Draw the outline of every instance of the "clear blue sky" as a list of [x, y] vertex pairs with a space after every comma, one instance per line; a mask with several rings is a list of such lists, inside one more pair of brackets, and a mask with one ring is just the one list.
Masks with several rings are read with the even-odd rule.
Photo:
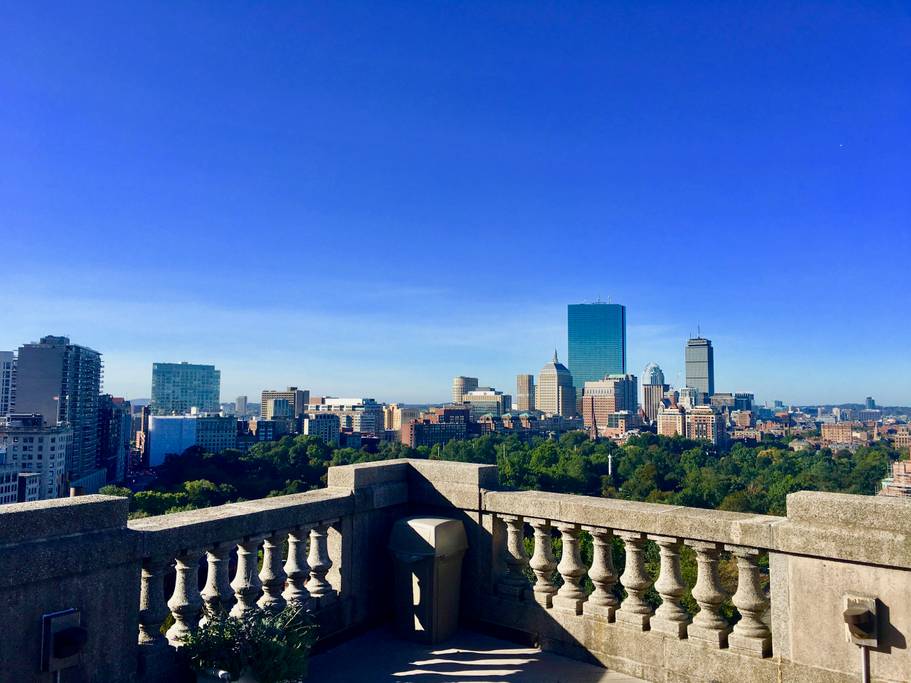
[[565, 356], [565, 304], [609, 297], [628, 306], [630, 370], [655, 360], [678, 383], [685, 337], [698, 326], [715, 342], [718, 390], [753, 390], [760, 399], [812, 402], [858, 401], [870, 393], [882, 403], [911, 403], [909, 272], [911, 219], [911, 6], [907, 2], [637, 2], [363, 2], [5, 3], [0, 10], [0, 244], [4, 285], [0, 291], [0, 350], [48, 334], [63, 334], [105, 353], [107, 390], [133, 397], [148, 396], [152, 361], [212, 362], [222, 369], [224, 399], [290, 383], [335, 395], [369, 395], [384, 400], [431, 401], [447, 397], [451, 375], [468, 374], [512, 392], [516, 372], [538, 371], [556, 348]]

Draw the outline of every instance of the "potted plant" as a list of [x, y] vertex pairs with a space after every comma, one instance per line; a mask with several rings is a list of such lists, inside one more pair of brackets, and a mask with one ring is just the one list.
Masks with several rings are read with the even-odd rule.
[[240, 683], [296, 683], [306, 677], [310, 650], [317, 638], [317, 628], [308, 612], [298, 606], [291, 604], [277, 614], [255, 612], [243, 617], [233, 617], [225, 613], [213, 614], [204, 624], [184, 638], [180, 651], [195, 672], [199, 683], [214, 681], [236, 681]]

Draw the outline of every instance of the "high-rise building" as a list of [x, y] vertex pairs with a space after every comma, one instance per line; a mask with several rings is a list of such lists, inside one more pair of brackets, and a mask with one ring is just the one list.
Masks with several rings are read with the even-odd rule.
[[872, 397], [868, 396], [865, 399], [865, 409], [870, 410], [876, 410], [876, 402]]
[[0, 423], [0, 448], [6, 452], [6, 462], [16, 468], [18, 472], [39, 474], [39, 499], [56, 499], [62, 494], [66, 475], [66, 465], [72, 446], [73, 431], [69, 425], [49, 425], [40, 414], [24, 414], [12, 413], [4, 423]]
[[687, 340], [685, 353], [686, 383], [687, 387], [695, 388], [705, 396], [710, 396], [715, 393], [714, 374], [714, 363], [713, 348], [710, 340], [700, 337]]
[[556, 349], [552, 361], [544, 366], [539, 373], [535, 395], [536, 409], [550, 415], [560, 415], [564, 417], [573, 417], [576, 413], [575, 391], [573, 383], [573, 378], [569, 370], [559, 362]]
[[276, 416], [273, 412], [275, 403], [269, 403], [276, 400], [286, 400], [292, 412], [287, 417], [296, 418], [304, 414], [307, 406], [310, 401], [310, 394], [309, 390], [302, 390], [295, 387], [287, 387], [285, 391], [273, 390], [264, 390], [261, 394], [261, 415], [263, 419], [271, 420], [277, 417], [286, 417], [285, 415]]
[[182, 415], [190, 413], [193, 408], [202, 413], [218, 413], [220, 397], [220, 371], [211, 365], [190, 364], [186, 362], [179, 363], [153, 363], [151, 409], [154, 415]]
[[708, 441], [716, 445], [723, 442], [726, 436], [724, 418], [708, 406], [697, 406], [686, 414], [686, 438]]
[[601, 380], [585, 382], [582, 397], [583, 420], [585, 427], [596, 435], [608, 435], [607, 430], [611, 421], [616, 419], [616, 415], [621, 412], [626, 414], [626, 428], [632, 427], [638, 410], [637, 381], [635, 376], [630, 374], [624, 375], [616, 374], [607, 376]]
[[687, 410], [691, 410], [698, 405], [702, 405], [704, 395], [698, 389], [688, 386], [680, 388], [678, 395], [678, 403]]
[[[13, 411], [18, 414], [40, 414], [50, 427], [66, 423], [72, 428], [72, 450], [66, 469], [71, 484], [80, 485], [79, 481], [88, 477], [93, 481], [86, 491], [96, 490], [99, 448], [98, 437], [98, 409], [102, 370], [101, 354], [87, 347], [71, 344], [67, 337], [45, 336], [37, 343], [26, 344], [19, 349], [16, 368], [16, 393]], [[101, 476], [100, 486], [105, 482]]]
[[302, 432], [306, 435], [320, 437], [327, 445], [338, 446], [340, 439], [340, 420], [338, 415], [326, 412], [315, 412], [305, 414], [302, 421]]
[[490, 413], [497, 416], [504, 414], [510, 411], [512, 407], [512, 397], [497, 390], [491, 387], [479, 387], [463, 394], [463, 402], [469, 406], [470, 410], [471, 419], [476, 420], [483, 415]]
[[248, 414], [248, 397], [245, 395], [241, 395], [236, 398], [235, 403], [235, 415], [240, 419], [245, 419]]
[[384, 408], [384, 430], [400, 432], [403, 425], [411, 421], [420, 417], [420, 410], [417, 408], [411, 408], [398, 404], [393, 403]]
[[196, 445], [209, 453], [219, 453], [225, 450], [237, 448], [238, 423], [235, 416], [222, 416], [212, 415], [196, 417]]
[[743, 392], [734, 393], [734, 409], [744, 411], [753, 411], [754, 394]]
[[382, 435], [385, 427], [385, 418], [383, 405], [378, 403], [373, 398], [330, 398], [326, 397], [318, 404], [310, 404], [307, 408], [306, 413], [330, 412], [338, 416], [340, 421], [340, 429], [347, 429], [364, 434]]
[[9, 351], [0, 351], [0, 417], [6, 416], [11, 410], [14, 404], [15, 395], [16, 361], [16, 356], [15, 352]]
[[659, 365], [655, 363], [649, 363], [645, 368], [643, 374], [643, 385], [661, 385], [665, 384], [665, 377], [663, 372]]
[[626, 310], [624, 305], [598, 302], [590, 304], [569, 304], [568, 309], [568, 366], [577, 392], [580, 396], [585, 382], [599, 380], [609, 374], [626, 374], [627, 368]]
[[473, 377], [458, 376], [453, 379], [451, 393], [452, 403], [463, 403], [463, 395], [467, 392], [478, 388], [478, 379]]
[[686, 428], [687, 426], [686, 415], [686, 411], [680, 406], [663, 407], [659, 412], [657, 417], [658, 429], [658, 434], [662, 436], [687, 436]]
[[656, 419], [666, 393], [670, 388], [665, 382], [664, 374], [660, 366], [654, 363], [649, 363], [645, 368], [643, 375], [643, 410], [650, 423], [654, 423]]
[[149, 460], [149, 467], [156, 467], [162, 464], [168, 455], [182, 455], [186, 449], [196, 445], [196, 432], [198, 416], [192, 415], [168, 415], [166, 416], [151, 416], [149, 420], [148, 442]]
[[516, 409], [520, 411], [529, 411], [535, 409], [535, 387], [534, 376], [531, 374], [518, 374], [517, 380]]
[[99, 398], [98, 424], [99, 446], [98, 467], [106, 469], [106, 482], [119, 482], [124, 480], [127, 472], [130, 444], [132, 413], [131, 404], [120, 397], [114, 397], [108, 394], [102, 394]]
[[650, 423], [654, 423], [660, 411], [669, 388], [667, 384], [643, 384], [643, 410]]

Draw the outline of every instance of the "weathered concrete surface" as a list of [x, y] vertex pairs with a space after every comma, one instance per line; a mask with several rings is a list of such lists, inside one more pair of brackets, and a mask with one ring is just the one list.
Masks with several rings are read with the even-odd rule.
[[637, 683], [639, 679], [543, 651], [538, 648], [521, 645], [462, 629], [447, 642], [435, 645], [425, 645], [399, 639], [388, 629], [378, 629], [311, 658], [309, 679], [314, 681], [347, 683], [353, 682], [436, 680], [441, 681], [474, 680], [493, 682], [519, 681], [527, 683]]

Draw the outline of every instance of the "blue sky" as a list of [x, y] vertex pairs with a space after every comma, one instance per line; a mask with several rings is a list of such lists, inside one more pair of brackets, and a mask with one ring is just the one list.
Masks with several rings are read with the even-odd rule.
[[565, 356], [565, 304], [609, 297], [628, 306], [630, 370], [656, 360], [673, 384], [681, 378], [684, 339], [698, 326], [715, 342], [718, 390], [753, 390], [760, 399], [811, 402], [858, 401], [870, 393], [882, 403], [911, 403], [908, 260], [911, 248], [911, 6], [904, 2], [727, 2], [723, 2], [43, 3], [7, 3], [0, 7], [0, 233], [5, 286], [0, 291], [0, 348], [10, 348], [48, 333], [63, 334], [105, 353], [107, 390], [130, 397], [148, 396], [152, 361], [214, 362], [222, 371], [224, 399], [290, 383], [335, 395], [370, 395], [382, 400], [443, 401], [453, 374], [468, 374], [513, 392], [515, 373], [538, 370], [556, 347]]

